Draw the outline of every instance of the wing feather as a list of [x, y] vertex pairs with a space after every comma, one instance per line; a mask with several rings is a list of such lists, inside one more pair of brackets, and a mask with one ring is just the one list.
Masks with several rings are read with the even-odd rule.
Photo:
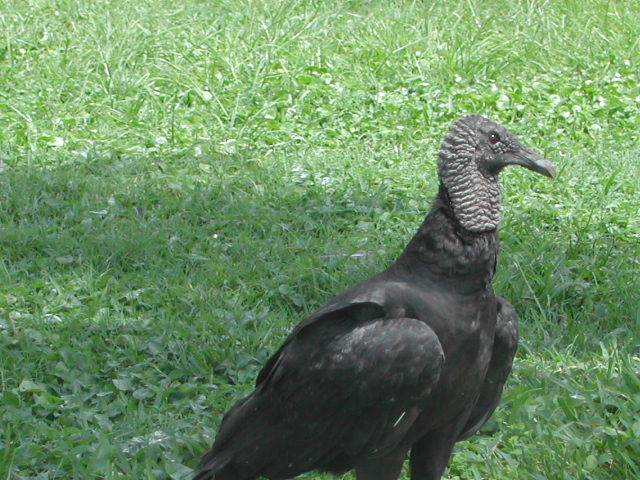
[[245, 478], [261, 476], [272, 478], [287, 478], [311, 469], [319, 468], [336, 457], [375, 454], [392, 449], [403, 437], [419, 413], [418, 406], [437, 384], [443, 359], [442, 348], [433, 330], [423, 322], [410, 318], [384, 318], [382, 307], [367, 302], [324, 311], [298, 327], [265, 366], [258, 379], [256, 390], [233, 407], [225, 417], [213, 447], [201, 469], [208, 469], [210, 465], [229, 464]]

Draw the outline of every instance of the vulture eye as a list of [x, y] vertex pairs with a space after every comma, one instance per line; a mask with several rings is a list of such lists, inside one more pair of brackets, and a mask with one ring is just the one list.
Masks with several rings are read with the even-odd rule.
[[494, 145], [500, 142], [501, 141], [499, 136], [496, 132], [492, 132], [489, 137], [489, 140], [492, 145]]

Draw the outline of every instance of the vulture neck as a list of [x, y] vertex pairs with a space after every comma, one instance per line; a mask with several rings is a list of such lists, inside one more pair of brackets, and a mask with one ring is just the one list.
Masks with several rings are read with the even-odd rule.
[[480, 231], [472, 231], [465, 228], [456, 215], [448, 192], [445, 186], [441, 184], [431, 210], [415, 235], [392, 267], [419, 276], [425, 276], [440, 281], [452, 280], [452, 285], [466, 291], [485, 290], [491, 282], [495, 271], [499, 247], [497, 228]]

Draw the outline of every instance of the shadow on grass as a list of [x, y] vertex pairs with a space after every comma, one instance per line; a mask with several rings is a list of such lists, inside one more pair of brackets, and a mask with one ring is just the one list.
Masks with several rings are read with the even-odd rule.
[[[173, 472], [181, 476], [211, 441], [205, 434], [219, 421], [221, 413], [246, 390], [275, 345], [306, 312], [326, 300], [332, 293], [380, 268], [385, 259], [376, 254], [359, 261], [348, 256], [370, 242], [381, 201], [364, 191], [348, 191], [328, 196], [325, 188], [291, 174], [282, 162], [269, 167], [241, 159], [204, 158], [146, 162], [114, 156], [48, 168], [12, 168], [1, 175], [0, 243], [3, 251], [0, 346], [3, 352], [2, 372], [7, 430], [21, 440], [5, 439], [12, 448], [13, 471], [31, 475], [57, 465], [53, 474], [83, 476], [100, 469], [130, 472], [158, 464], [153, 473]], [[32, 410], [33, 418], [22, 417], [25, 407]], [[351, 230], [366, 220], [367, 229]], [[68, 450], [85, 450], [69, 456]], [[39, 447], [48, 442], [48, 452]]]

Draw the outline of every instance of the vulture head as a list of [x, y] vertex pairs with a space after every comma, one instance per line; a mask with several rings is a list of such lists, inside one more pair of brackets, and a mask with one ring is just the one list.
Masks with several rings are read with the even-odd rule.
[[439, 177], [448, 194], [456, 218], [465, 229], [475, 232], [495, 230], [498, 226], [501, 213], [500, 190], [497, 176], [507, 165], [519, 165], [554, 179], [557, 173], [555, 165], [539, 155], [525, 145], [512, 133], [504, 127], [482, 116], [471, 115], [462, 118], [454, 123], [444, 138], [439, 155]]

